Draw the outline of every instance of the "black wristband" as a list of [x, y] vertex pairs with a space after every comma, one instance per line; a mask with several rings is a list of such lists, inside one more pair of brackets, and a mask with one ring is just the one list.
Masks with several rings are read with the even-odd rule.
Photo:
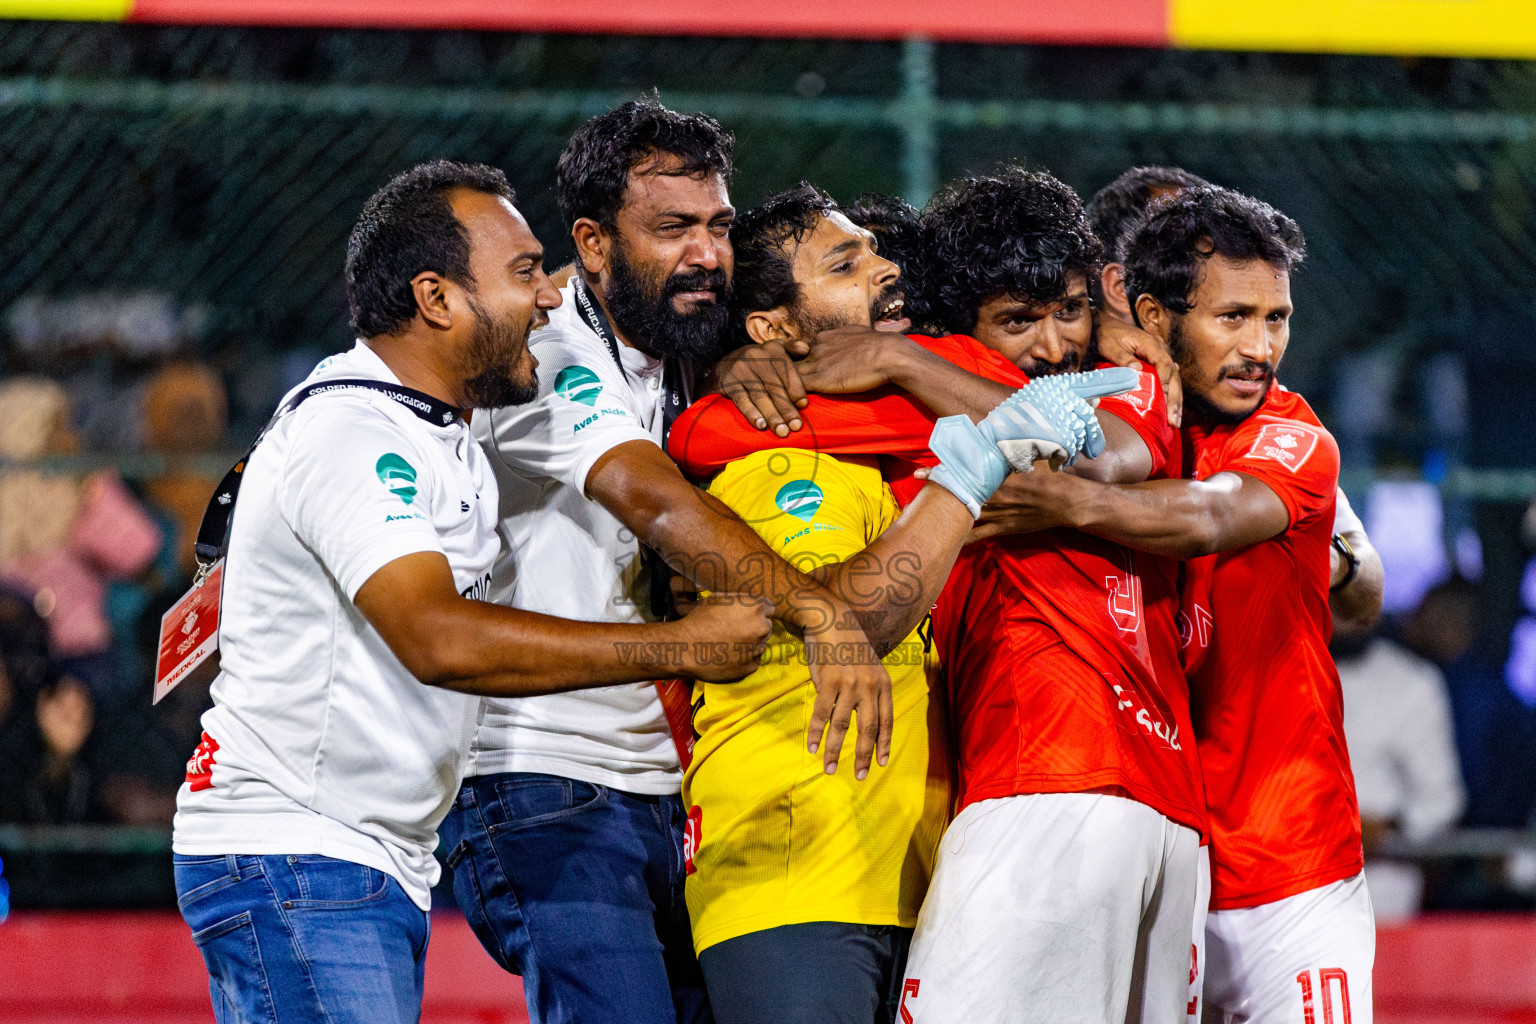
[[1340, 534], [1333, 534], [1331, 542], [1332, 546], [1346, 560], [1347, 568], [1345, 576], [1337, 583], [1330, 586], [1330, 592], [1337, 592], [1348, 586], [1355, 579], [1358, 574], [1361, 562], [1346, 538]]

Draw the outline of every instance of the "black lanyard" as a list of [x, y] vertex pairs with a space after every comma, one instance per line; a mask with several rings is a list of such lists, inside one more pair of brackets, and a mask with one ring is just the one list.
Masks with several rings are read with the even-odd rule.
[[421, 419], [435, 426], [448, 426], [460, 415], [458, 409], [425, 393], [398, 385], [368, 379], [334, 379], [305, 386], [276, 411], [241, 458], [222, 479], [206, 509], [196, 538], [195, 549], [200, 575], [226, 554], [230, 523], [245, 469], [254, 450], [281, 418], [315, 395], [344, 390], [365, 389], [381, 393], [403, 406]]
[[[597, 302], [593, 301], [584, 280], [578, 275], [573, 280], [573, 292], [577, 304], [590, 327], [606, 344], [615, 363], [627, 382], [629, 376], [623, 364], [618, 340], [605, 313]], [[687, 405], [684, 376], [681, 365], [673, 356], [663, 357], [662, 380], [662, 411], [663, 419], [661, 445], [665, 447], [672, 425]]]
[[[658, 553], [642, 544], [640, 550], [642, 561], [648, 571], [649, 585], [649, 601], [653, 617], [660, 620], [674, 618], [670, 581], [672, 571]], [[627, 383], [629, 377], [621, 358], [619, 344], [606, 315], [598, 303], [592, 300], [585, 283], [578, 274], [573, 280], [573, 292], [577, 304], [590, 327], [607, 345], [614, 361]], [[671, 427], [686, 406], [682, 370], [677, 360], [670, 356], [663, 359], [662, 446], [664, 450]]]

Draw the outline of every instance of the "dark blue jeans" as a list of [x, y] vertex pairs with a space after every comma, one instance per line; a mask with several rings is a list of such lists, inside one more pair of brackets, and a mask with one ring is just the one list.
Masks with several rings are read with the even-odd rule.
[[375, 869], [319, 855], [174, 856], [174, 869], [179, 905], [208, 968], [214, 1015], [219, 1024], [410, 1024], [419, 1021], [429, 923], [427, 914], [418, 908], [395, 879]]
[[560, 777], [527, 772], [466, 778], [455, 804], [439, 830], [448, 851], [455, 896], [484, 947], [508, 971], [522, 976], [532, 1024], [709, 1024], [711, 1019], [698, 964], [693, 954], [683, 887], [685, 873], [682, 844], [685, 813], [680, 796], [639, 796]]

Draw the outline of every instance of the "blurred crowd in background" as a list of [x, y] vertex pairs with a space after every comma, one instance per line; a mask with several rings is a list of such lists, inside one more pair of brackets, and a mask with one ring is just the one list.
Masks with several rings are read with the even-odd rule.
[[169, 827], [187, 756], [197, 742], [200, 715], [209, 703], [206, 687], [182, 686], [155, 708], [149, 702], [160, 616], [187, 588], [194, 572], [193, 540], [205, 506], [232, 457], [228, 389], [220, 371], [183, 355], [180, 323], [156, 316], [154, 299], [108, 296], [74, 301], [66, 312], [74, 331], [48, 334], [50, 309], [33, 305], [12, 313], [13, 359], [22, 371], [0, 375], [0, 824], [71, 824], [100, 822]]

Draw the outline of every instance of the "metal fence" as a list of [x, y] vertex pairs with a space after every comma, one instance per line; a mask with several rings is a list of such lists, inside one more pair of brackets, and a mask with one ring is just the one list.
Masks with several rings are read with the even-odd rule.
[[[868, 189], [900, 193], [919, 205], [942, 179], [1013, 160], [1050, 169], [1086, 194], [1135, 163], [1176, 163], [1269, 200], [1299, 219], [1309, 236], [1312, 258], [1296, 282], [1299, 315], [1284, 377], [1328, 410], [1355, 355], [1389, 353], [1399, 364], [1385, 385], [1394, 392], [1371, 462], [1414, 468], [1441, 438], [1424, 394], [1436, 384], [1411, 368], [1448, 353], [1471, 370], [1477, 391], [1457, 446], [1470, 469], [1529, 469], [1533, 457], [1515, 439], [1536, 398], [1529, 374], [1536, 352], [1527, 340], [1536, 324], [1536, 70], [1529, 63], [932, 44], [527, 36], [489, 33], [332, 32], [0, 22], [0, 311], [10, 311], [10, 369], [51, 357], [18, 344], [20, 316], [42, 298], [151, 292], [186, 310], [186, 345], [221, 361], [255, 411], [270, 406], [276, 384], [242, 372], [251, 360], [294, 349], [334, 351], [348, 341], [340, 272], [346, 235], [364, 198], [394, 171], [432, 156], [485, 160], [507, 169], [533, 225], [558, 259], [570, 252], [553, 203], [553, 164], [570, 131], [585, 118], [654, 85], [672, 106], [710, 111], [738, 133], [739, 172], [733, 191], [739, 206], [805, 177], [846, 198]], [[1505, 475], [1465, 487], [1509, 500], [1530, 492], [1526, 477]]]

